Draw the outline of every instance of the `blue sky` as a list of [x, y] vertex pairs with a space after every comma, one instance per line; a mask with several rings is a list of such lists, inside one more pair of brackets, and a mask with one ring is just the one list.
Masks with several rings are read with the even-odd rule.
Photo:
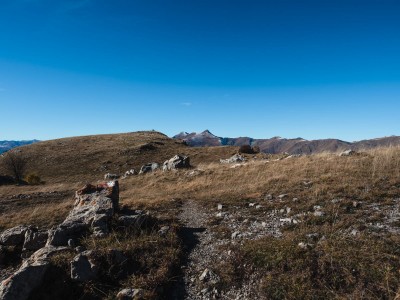
[[48, 139], [69, 136], [154, 129], [172, 135], [181, 131], [200, 131], [207, 129], [220, 136], [250, 136], [258, 138], [277, 136], [313, 139], [334, 137], [350, 141], [390, 135], [400, 135], [400, 2], [396, 0], [287, 0], [274, 1], [203, 0], [199, 1], [103, 0], [2, 0], [0, 12], [0, 139]]

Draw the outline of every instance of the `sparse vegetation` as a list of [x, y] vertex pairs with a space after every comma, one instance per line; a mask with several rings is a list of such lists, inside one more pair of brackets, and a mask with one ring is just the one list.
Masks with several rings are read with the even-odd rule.
[[26, 182], [30, 185], [38, 185], [42, 183], [41, 178], [35, 173], [31, 173], [29, 174], [24, 178]]

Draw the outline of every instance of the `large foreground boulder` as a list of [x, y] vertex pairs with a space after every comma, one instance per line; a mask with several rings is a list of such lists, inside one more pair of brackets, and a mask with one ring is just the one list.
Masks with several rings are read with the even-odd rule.
[[164, 162], [163, 167], [163, 171], [178, 169], [185, 168], [189, 168], [190, 166], [190, 158], [187, 156], [175, 155], [175, 156], [168, 160]]
[[29, 259], [25, 260], [17, 271], [7, 279], [0, 283], [0, 299], [5, 300], [23, 300], [28, 299], [33, 290], [41, 285], [46, 272], [50, 264], [49, 258], [55, 254], [66, 251], [72, 251], [65, 247], [54, 247], [50, 246], [41, 249], [35, 252]]
[[49, 236], [47, 241], [47, 245], [60, 246], [64, 246], [68, 244], [68, 240], [77, 238], [77, 237], [90, 229], [93, 231], [94, 236], [102, 237], [108, 233], [108, 224], [114, 214], [118, 210], [119, 194], [119, 188], [118, 181], [114, 181], [95, 186], [89, 184], [80, 190], [76, 192], [74, 207], [64, 221], [64, 222], [49, 231]]

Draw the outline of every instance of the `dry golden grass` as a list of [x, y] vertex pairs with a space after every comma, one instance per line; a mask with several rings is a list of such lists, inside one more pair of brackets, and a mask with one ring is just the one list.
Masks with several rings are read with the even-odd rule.
[[[356, 156], [346, 157], [340, 157], [334, 154], [322, 154], [272, 161], [258, 160], [236, 168], [216, 163], [199, 164], [197, 168], [203, 171], [198, 176], [188, 176], [188, 171], [149, 174], [130, 178], [122, 182], [121, 196], [125, 204], [147, 203], [167, 200], [172, 198], [195, 199], [213, 203], [220, 202], [240, 201], [244, 199], [250, 199], [267, 194], [288, 194], [291, 198], [296, 197], [303, 201], [311, 201], [315, 202], [340, 197], [351, 199], [360, 199], [373, 200], [379, 197], [379, 201], [399, 195], [400, 173], [400, 147], [373, 150]], [[307, 187], [304, 182], [312, 182], [311, 187]]]

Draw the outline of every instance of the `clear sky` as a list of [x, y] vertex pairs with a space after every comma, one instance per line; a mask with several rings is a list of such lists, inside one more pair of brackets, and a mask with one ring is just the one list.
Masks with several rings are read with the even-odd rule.
[[0, 0], [0, 139], [49, 139], [68, 136], [156, 129], [171, 136], [181, 131], [202, 131], [207, 128], [218, 136], [267, 138], [278, 135], [289, 138], [300, 137], [311, 139], [334, 137], [350, 141], [390, 135], [400, 135], [400, 0], [222, 0], [174, 1], [158, 0]]

